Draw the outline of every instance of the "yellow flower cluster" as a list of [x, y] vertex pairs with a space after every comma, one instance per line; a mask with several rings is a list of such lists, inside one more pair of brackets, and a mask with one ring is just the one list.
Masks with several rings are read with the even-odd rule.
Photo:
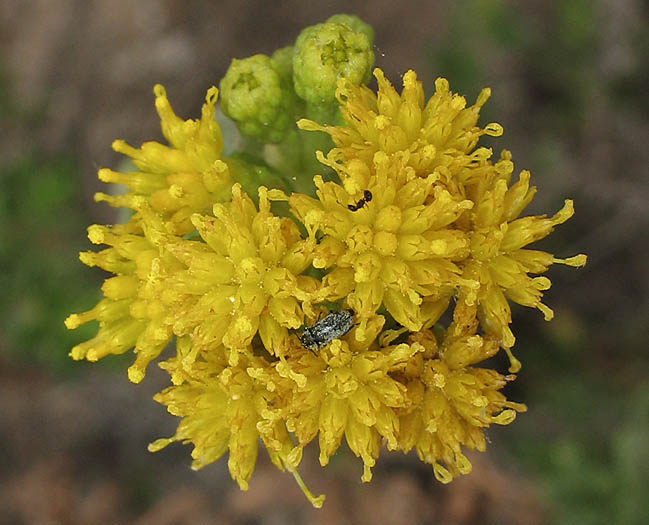
[[[468, 107], [464, 98], [450, 92], [447, 80], [437, 78], [435, 94], [425, 102], [422, 85], [412, 70], [403, 75], [403, 91], [399, 94], [378, 68], [374, 72], [378, 85], [378, 92], [342, 81], [337, 93], [345, 126], [326, 126], [304, 119], [297, 123], [303, 129], [329, 133], [336, 146], [319, 160], [337, 171], [341, 184], [315, 179], [319, 199], [293, 194], [289, 199], [293, 211], [310, 230], [325, 233], [314, 256], [314, 266], [331, 270], [323, 280], [329, 301], [345, 297], [362, 320], [373, 315], [382, 305], [396, 321], [413, 332], [434, 324], [456, 295], [469, 306], [476, 304], [482, 330], [497, 337], [512, 361], [512, 373], [521, 367], [509, 350], [516, 340], [510, 329], [511, 311], [507, 300], [540, 309], [549, 321], [553, 312], [541, 302], [542, 292], [550, 287], [549, 279], [540, 276], [553, 262], [582, 267], [586, 262], [585, 254], [561, 260], [543, 251], [525, 249], [527, 245], [548, 235], [555, 225], [563, 223], [575, 213], [569, 199], [554, 217], [540, 216], [518, 217], [536, 192], [529, 184], [530, 173], [522, 171], [517, 182], [510, 184], [514, 167], [509, 152], [504, 150], [496, 163], [491, 162], [492, 150], [476, 146], [481, 135], [500, 136], [504, 130], [494, 122], [482, 128], [476, 126], [480, 110], [491, 94], [484, 88], [473, 106]], [[349, 204], [357, 202], [368, 189], [374, 198], [358, 210], [349, 209]]]
[[214, 202], [227, 200], [232, 184], [227, 164], [219, 158], [223, 145], [221, 131], [214, 117], [218, 90], [213, 87], [208, 90], [201, 119], [184, 121], [174, 114], [162, 86], [156, 85], [154, 89], [162, 130], [171, 146], [148, 141], [137, 150], [120, 140], [113, 142], [114, 149], [130, 156], [139, 170], [127, 174], [105, 169], [98, 170], [101, 181], [125, 184], [129, 191], [120, 195], [96, 194], [95, 199], [136, 211], [126, 224], [110, 226], [95, 225], [88, 227], [88, 237], [93, 244], [104, 244], [110, 247], [98, 252], [81, 252], [80, 259], [89, 266], [96, 266], [117, 275], [106, 280], [102, 288], [104, 298], [92, 309], [83, 313], [70, 315], [65, 322], [69, 330], [94, 319], [100, 323], [97, 336], [72, 348], [72, 358], [95, 361], [109, 354], [120, 354], [133, 348], [138, 357], [129, 370], [130, 379], [138, 383], [144, 376], [144, 369], [151, 360], [157, 357], [174, 335], [169, 319], [170, 298], [161, 277], [178, 263], [168, 251], [160, 252], [152, 235], [144, 235], [143, 210], [154, 210], [168, 232], [176, 234], [188, 233], [194, 229], [190, 219], [193, 214], [210, 208]]
[[[512, 374], [521, 366], [509, 350], [514, 345], [509, 301], [540, 309], [549, 321], [553, 312], [540, 301], [551, 281], [541, 275], [553, 263], [583, 266], [585, 255], [563, 259], [525, 246], [544, 237], [574, 213], [570, 200], [555, 216], [518, 217], [535, 194], [527, 171], [512, 183], [513, 164], [507, 151], [494, 163], [489, 149], [476, 147], [480, 135], [501, 135], [499, 124], [477, 127], [478, 113], [490, 94], [484, 89], [473, 107], [449, 90], [447, 81], [438, 78], [434, 95], [425, 102], [422, 85], [411, 70], [404, 76], [402, 93], [397, 92], [377, 68], [378, 93], [341, 79], [336, 94], [345, 125], [331, 126], [301, 119], [301, 129], [328, 132], [336, 147], [317, 157], [338, 174], [339, 182], [315, 176], [315, 196], [259, 186], [257, 195], [245, 194], [232, 167], [243, 161], [220, 158], [223, 141], [213, 113], [218, 90], [210, 88], [200, 121], [183, 121], [173, 114], [162, 87], [156, 86], [156, 105], [169, 146], [150, 142], [137, 149], [116, 140], [114, 148], [130, 156], [139, 170], [129, 173], [99, 170], [101, 180], [126, 184], [129, 192], [118, 196], [99, 194], [97, 199], [135, 211], [126, 225], [89, 227], [89, 240], [109, 247], [99, 252], [82, 252], [81, 261], [114, 273], [101, 287], [105, 297], [91, 310], [66, 319], [68, 329], [92, 320], [100, 322], [98, 336], [73, 348], [72, 358], [93, 360], [134, 349], [136, 358], [128, 373], [132, 382], [142, 381], [147, 366], [175, 336], [175, 354], [159, 364], [170, 373], [172, 384], [154, 398], [182, 419], [174, 436], [150, 444], [153, 451], [176, 441], [193, 443], [193, 468], [201, 468], [228, 452], [230, 473], [244, 491], [253, 472], [260, 439], [275, 465], [291, 472], [314, 506], [321, 506], [324, 496], [312, 496], [297, 473], [304, 447], [317, 437], [323, 467], [344, 440], [364, 466], [362, 481], [369, 481], [382, 445], [406, 453], [413, 448], [444, 484], [472, 467], [462, 450], [485, 448], [484, 429], [491, 424], [509, 424], [525, 406], [507, 400], [500, 390], [515, 377], [475, 366], [504, 348], [510, 357]], [[352, 309], [355, 323], [349, 332], [325, 339], [316, 351], [303, 347], [298, 334], [330, 310]], [[453, 321], [445, 329], [438, 321], [447, 310]]]

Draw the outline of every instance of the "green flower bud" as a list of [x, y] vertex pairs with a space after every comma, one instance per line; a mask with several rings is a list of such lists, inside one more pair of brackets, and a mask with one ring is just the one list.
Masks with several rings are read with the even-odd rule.
[[295, 109], [296, 97], [280, 67], [273, 59], [265, 55], [259, 54], [243, 59], [234, 59], [220, 83], [220, 102], [223, 112], [235, 122], [241, 134], [263, 142], [279, 143], [295, 123]]
[[293, 60], [293, 78], [296, 93], [310, 105], [321, 106], [335, 103], [335, 92], [338, 80], [343, 77], [356, 84], [362, 84], [369, 80], [374, 58], [370, 40], [365, 32], [352, 30], [348, 25], [337, 23], [324, 23], [305, 28], [297, 38]]
[[370, 25], [362, 21], [358, 16], [340, 13], [342, 14], [335, 14], [325, 21], [328, 23], [335, 23], [346, 26], [351, 30], [357, 33], [362, 33], [366, 35], [369, 41], [370, 45], [372, 45], [374, 40], [374, 30]]

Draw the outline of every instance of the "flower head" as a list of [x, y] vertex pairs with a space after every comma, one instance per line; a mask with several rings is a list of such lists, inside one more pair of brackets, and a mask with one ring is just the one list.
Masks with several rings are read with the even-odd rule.
[[153, 209], [160, 213], [175, 233], [184, 234], [193, 230], [190, 219], [192, 213], [208, 211], [215, 202], [222, 202], [228, 199], [232, 181], [228, 166], [221, 158], [223, 140], [220, 128], [214, 117], [218, 89], [214, 87], [208, 89], [200, 120], [183, 120], [176, 116], [167, 98], [165, 89], [160, 85], [155, 85], [154, 92], [156, 97], [155, 105], [161, 120], [161, 129], [170, 146], [154, 142], [146, 142], [139, 148], [134, 148], [122, 140], [113, 141], [113, 149], [130, 157], [139, 170], [127, 173], [118, 172], [106, 168], [99, 170], [98, 175], [102, 181], [123, 184], [129, 189], [128, 193], [120, 195], [97, 194], [94, 199], [106, 202], [113, 206], [123, 206], [134, 209], [139, 201], [134, 196], [144, 197]]
[[[362, 319], [371, 318], [383, 303], [395, 320], [412, 330], [419, 330], [427, 318], [426, 311], [421, 309], [423, 297], [439, 300], [448, 299], [462, 280], [456, 261], [464, 260], [469, 250], [469, 240], [464, 231], [448, 227], [472, 204], [469, 200], [456, 200], [442, 186], [435, 186], [435, 174], [425, 178], [416, 176], [413, 169], [408, 166], [409, 153], [389, 155], [379, 151], [370, 165], [358, 159], [340, 165], [321, 156], [321, 160], [337, 170], [342, 180], [342, 185], [315, 177], [318, 201], [297, 193], [289, 198], [292, 209], [310, 231], [319, 230], [325, 234], [317, 248], [313, 263], [318, 268], [333, 268], [323, 279], [323, 299], [334, 300], [346, 297], [349, 304]], [[359, 209], [349, 208], [366, 191], [370, 191], [371, 201]]]
[[464, 97], [450, 92], [448, 81], [439, 77], [435, 83], [436, 91], [429, 100], [425, 101], [423, 87], [415, 72], [410, 70], [403, 76], [403, 90], [400, 95], [385, 77], [381, 69], [375, 68], [374, 73], [379, 87], [376, 94], [367, 87], [340, 80], [336, 94], [340, 104], [340, 110], [346, 125], [340, 126], [323, 125], [307, 120], [300, 120], [297, 125], [303, 129], [323, 131], [331, 135], [335, 145], [328, 156], [345, 160], [359, 159], [370, 165], [377, 152], [392, 154], [398, 152], [409, 152], [407, 164], [417, 175], [425, 177], [434, 172], [455, 173], [471, 163], [473, 151], [481, 135], [501, 136], [503, 127], [493, 122], [482, 128], [476, 126], [480, 110], [490, 95], [490, 89], [483, 89], [474, 105], [467, 108]]
[[313, 278], [301, 275], [311, 263], [314, 241], [302, 239], [297, 226], [291, 219], [272, 215], [266, 188], [259, 189], [259, 210], [237, 183], [232, 188], [232, 202], [214, 205], [213, 215], [193, 214], [191, 220], [200, 240], [191, 240], [169, 234], [152, 211], [143, 211], [145, 227], [161, 251], [175, 259], [175, 264], [168, 266], [161, 280], [170, 314], [167, 319], [176, 336], [190, 336], [196, 352], [207, 351], [222, 344], [229, 350], [230, 359], [235, 365], [240, 352], [244, 352], [258, 332], [268, 352], [279, 355], [286, 346], [289, 328], [296, 329], [303, 325], [303, 303], [307, 309], [316, 283]]
[[[189, 373], [179, 358], [162, 363], [173, 375], [179, 367], [183, 372], [185, 382], [168, 387], [153, 398], [165, 405], [171, 414], [183, 418], [174, 436], [156, 441], [149, 446], [150, 451], [157, 451], [174, 441], [191, 442], [194, 446], [192, 468], [197, 469], [215, 461], [229, 449], [230, 458], [228, 463], [231, 474], [243, 490], [247, 490], [257, 457], [259, 437], [270, 452], [281, 455], [282, 451], [292, 449], [292, 443], [282, 421], [272, 408], [275, 396], [258, 377], [254, 380], [247, 372], [247, 368], [262, 368], [269, 374], [273, 370], [260, 362], [260, 358], [248, 357], [241, 359], [237, 367], [230, 367], [224, 358], [225, 352], [217, 347], [195, 362]], [[191, 344], [187, 338], [178, 344], [181, 350]]]
[[[525, 306], [538, 308], [549, 322], [553, 316], [552, 310], [541, 302], [542, 292], [550, 287], [550, 280], [542, 275], [552, 264], [559, 263], [571, 266], [584, 266], [587, 257], [582, 254], [564, 259], [558, 258], [547, 252], [525, 248], [530, 244], [545, 237], [558, 225], [568, 220], [574, 213], [572, 200], [566, 200], [563, 208], [552, 217], [544, 215], [518, 217], [531, 200], [537, 188], [529, 187], [530, 173], [522, 171], [517, 182], [508, 187], [509, 174], [500, 174], [492, 169], [481, 182], [468, 187], [475, 206], [468, 214], [468, 231], [471, 249], [469, 257], [461, 263], [463, 274], [468, 280], [478, 281], [481, 285], [476, 289], [468, 291], [466, 296], [469, 303], [477, 300], [479, 317], [484, 331], [498, 337], [501, 343], [507, 350], [514, 345], [515, 339], [509, 325], [511, 321], [511, 312], [508, 300]], [[512, 372], [516, 372], [520, 365], [512, 359]]]
[[[96, 337], [75, 346], [70, 353], [73, 359], [95, 361], [110, 354], [121, 354], [134, 347], [137, 358], [131, 370], [138, 370], [161, 352], [172, 337], [171, 329], [165, 321], [166, 308], [159, 295], [153, 292], [156, 286], [156, 276], [163, 260], [154, 245], [142, 235], [139, 221], [135, 216], [125, 225], [106, 226], [96, 225], [88, 227], [88, 235], [92, 243], [110, 246], [98, 252], [81, 252], [80, 259], [89, 266], [97, 266], [117, 275], [105, 279], [102, 289], [104, 297], [89, 311], [70, 315], [65, 321], [66, 327], [71, 330], [94, 319], [100, 323]], [[137, 374], [131, 378], [137, 382], [142, 378]]]
[[399, 448], [406, 453], [414, 447], [421, 460], [432, 465], [436, 479], [447, 484], [457, 475], [470, 473], [471, 464], [462, 451], [463, 447], [485, 451], [484, 429], [494, 423], [503, 425], [511, 423], [518, 413], [526, 410], [525, 405], [510, 401], [499, 391], [516, 376], [503, 376], [495, 370], [471, 366], [494, 355], [500, 349], [496, 338], [474, 334], [476, 326], [459, 325], [457, 315], [456, 322], [452, 324], [440, 342], [431, 334], [423, 331], [410, 337], [410, 346], [421, 349], [402, 371], [400, 377], [408, 386], [408, 404], [399, 412]]
[[288, 427], [295, 435], [298, 445], [288, 458], [298, 462], [301, 455], [303, 447], [318, 435], [321, 465], [326, 465], [330, 457], [338, 448], [344, 435], [351, 450], [362, 459], [364, 466], [362, 481], [371, 481], [371, 470], [379, 454], [381, 438], [387, 441], [388, 447], [393, 449], [397, 447], [398, 421], [394, 409], [402, 405], [406, 395], [406, 387], [388, 374], [404, 356], [402, 351], [383, 351], [372, 343], [382, 328], [384, 320], [381, 316], [375, 316], [368, 324], [365, 342], [357, 340], [354, 329], [341, 339], [335, 339], [317, 353], [305, 350], [293, 339], [288, 358], [285, 363], [278, 364], [278, 371], [293, 378], [295, 382], [284, 416]]

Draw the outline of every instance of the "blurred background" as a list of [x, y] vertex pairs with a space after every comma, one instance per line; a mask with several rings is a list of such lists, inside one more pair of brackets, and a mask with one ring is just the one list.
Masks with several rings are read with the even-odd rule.
[[[643, 0], [468, 0], [464, 2], [250, 1], [3, 0], [0, 4], [0, 416], [0, 523], [274, 524], [279, 523], [595, 523], [649, 523], [649, 271], [649, 5]], [[161, 137], [151, 89], [157, 81], [166, 85], [171, 103], [182, 118], [198, 117], [206, 88], [219, 82], [231, 59], [290, 45], [304, 26], [320, 22], [337, 12], [355, 13], [374, 27], [376, 60], [396, 86], [406, 69], [415, 68], [430, 95], [435, 76], [443, 76], [472, 103], [482, 86], [491, 86], [493, 95], [483, 110], [481, 122], [500, 121], [506, 134], [487, 145], [512, 150], [517, 169], [531, 169], [538, 192], [529, 213], [555, 213], [567, 197], [575, 199], [576, 216], [538, 246], [562, 257], [587, 252], [590, 262], [580, 270], [555, 265], [548, 273], [554, 284], [544, 300], [556, 311], [555, 321], [546, 324], [538, 311], [514, 308], [515, 349], [524, 366], [508, 396], [530, 408], [509, 427], [490, 429], [488, 452], [471, 456], [475, 471], [443, 487], [415, 456], [383, 452], [370, 484], [360, 483], [361, 463], [343, 448], [326, 469], [320, 469], [314, 449], [304, 456], [301, 473], [312, 490], [328, 494], [323, 510], [313, 511], [289, 475], [276, 471], [262, 451], [249, 491], [243, 494], [229, 477], [225, 458], [199, 472], [190, 471], [190, 448], [176, 445], [152, 455], [145, 448], [151, 440], [172, 434], [178, 422], [150, 397], [167, 384], [167, 376], [153, 366], [142, 385], [129, 384], [124, 370], [132, 355], [108, 358], [98, 364], [74, 363], [66, 356], [73, 345], [93, 335], [92, 325], [67, 333], [62, 321], [69, 313], [87, 309], [97, 301], [103, 274], [80, 264], [76, 252], [90, 248], [85, 229], [91, 222], [115, 222], [114, 210], [91, 201], [101, 185], [95, 175], [99, 167], [116, 167], [121, 160], [109, 147], [115, 137], [136, 144]]]

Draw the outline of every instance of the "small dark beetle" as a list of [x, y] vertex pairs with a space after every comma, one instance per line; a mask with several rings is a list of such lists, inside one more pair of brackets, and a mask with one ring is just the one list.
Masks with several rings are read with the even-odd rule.
[[354, 324], [353, 318], [354, 314], [353, 310], [343, 310], [338, 312], [331, 312], [311, 326], [306, 327], [299, 337], [300, 342], [306, 348], [313, 351], [325, 346], [333, 340], [347, 334]]
[[348, 205], [348, 209], [352, 211], [356, 211], [363, 207], [365, 204], [371, 201], [373, 196], [371, 192], [368, 190], [364, 190], [364, 196], [355, 204], [350, 204]]

